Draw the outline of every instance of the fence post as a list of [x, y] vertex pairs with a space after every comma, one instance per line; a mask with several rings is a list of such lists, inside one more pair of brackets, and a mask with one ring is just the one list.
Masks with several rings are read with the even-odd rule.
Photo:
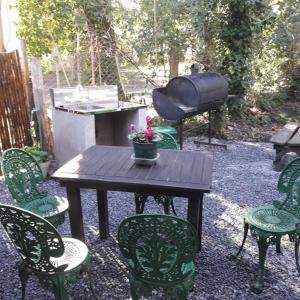
[[42, 70], [40, 59], [36, 58], [31, 58], [30, 60], [31, 66], [31, 70], [32, 82], [34, 101], [35, 107], [38, 113], [38, 118], [40, 133], [40, 139], [42, 148], [53, 154], [53, 136], [51, 128], [50, 118], [48, 116], [48, 110], [49, 106], [47, 103], [45, 95]]
[[30, 76], [28, 63], [28, 59], [26, 47], [26, 42], [24, 39], [20, 39], [20, 60], [23, 76], [24, 82], [24, 86], [26, 98], [26, 102], [28, 114], [29, 118], [30, 118], [33, 105], [32, 93], [30, 83]]

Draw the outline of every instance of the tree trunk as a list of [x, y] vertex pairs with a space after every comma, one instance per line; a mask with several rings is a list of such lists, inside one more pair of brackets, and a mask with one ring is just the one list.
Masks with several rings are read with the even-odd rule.
[[169, 65], [170, 69], [169, 74], [169, 78], [171, 79], [177, 76], [178, 76], [179, 58], [179, 54], [177, 48], [173, 47], [171, 47], [169, 51]]
[[[223, 31], [221, 34], [221, 38], [226, 48], [230, 50], [231, 55], [226, 55], [222, 63], [221, 73], [226, 74], [229, 79], [229, 92], [237, 96], [227, 101], [230, 118], [232, 121], [241, 119], [244, 111], [246, 102], [245, 97], [250, 81], [249, 77], [251, 73], [251, 66], [250, 62], [252, 49], [251, 45], [252, 41], [252, 33], [250, 25], [251, 21], [249, 15], [249, 11], [246, 4], [237, 0], [230, 2], [228, 10], [228, 24], [223, 26]], [[238, 29], [243, 28], [241, 32]]]
[[86, 16], [88, 25], [90, 32], [93, 32], [98, 39], [100, 46], [101, 76], [101, 81], [106, 84], [110, 85], [110, 84], [119, 86], [118, 87], [119, 100], [125, 100], [125, 94], [121, 82], [115, 58], [117, 53], [116, 48], [115, 34], [112, 25], [110, 18], [110, 14], [111, 6], [110, 0], [97, 0], [93, 1], [85, 0], [82, 3], [82, 7]]

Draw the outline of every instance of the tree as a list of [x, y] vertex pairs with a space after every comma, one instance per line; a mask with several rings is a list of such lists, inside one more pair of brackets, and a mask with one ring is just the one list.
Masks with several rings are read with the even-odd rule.
[[125, 99], [125, 94], [122, 86], [121, 81], [120, 75], [117, 63], [116, 40], [115, 34], [112, 21], [112, 5], [110, 0], [96, 0], [92, 1], [88, 0], [80, 0], [80, 6], [84, 11], [89, 29], [92, 32], [98, 37], [100, 45], [100, 56], [101, 64], [102, 80], [107, 84], [118, 84], [119, 99]]
[[115, 20], [121, 32], [120, 36], [125, 43], [129, 43], [133, 48], [139, 58], [144, 60], [153, 65], [164, 65], [168, 60], [169, 68], [169, 76], [173, 77], [178, 75], [178, 65], [180, 60], [184, 58], [184, 53], [191, 44], [192, 37], [191, 32], [191, 25], [189, 17], [189, 8], [190, 0], [177, 0], [179, 1], [169, 0], [161, 1], [155, 0], [151, 1], [147, 0], [137, 0], [134, 7], [126, 10], [121, 4], [119, 8], [119, 17]]
[[[107, 84], [117, 84], [119, 89], [119, 95], [124, 100], [124, 92], [120, 83], [120, 76], [116, 59], [116, 46], [115, 35], [111, 20], [111, 4], [110, 0], [97, 0], [93, 1], [87, 0], [46, 0], [42, 1], [36, 0], [17, 0], [17, 7], [20, 19], [18, 23], [18, 35], [26, 39], [28, 47], [28, 51], [31, 56], [38, 57], [51, 53], [54, 47], [54, 41], [60, 52], [65, 50], [70, 53], [74, 53], [75, 49], [75, 41], [76, 32], [86, 33], [86, 23], [88, 26], [88, 33], [94, 33], [98, 38], [99, 44], [101, 45], [100, 54], [102, 77], [102, 81]], [[82, 12], [84, 12], [85, 18], [82, 20]]]
[[18, 28], [18, 35], [22, 38], [26, 39], [29, 55], [35, 57], [41, 57], [42, 55], [51, 53], [53, 48], [53, 41], [50, 34], [51, 32], [59, 49], [72, 52], [74, 49], [74, 40], [76, 29], [75, 16], [75, 12], [77, 8], [77, 4], [75, 0], [16, 0], [16, 6], [19, 15]]
[[[266, 26], [274, 21], [274, 14], [268, 0], [258, 0], [254, 1], [250, 0], [220, 0], [222, 1], [215, 0], [211, 1], [203, 0], [194, 0], [197, 4], [196, 13], [197, 17], [194, 21], [195, 30], [197, 28], [201, 40], [202, 48], [200, 46], [200, 53], [204, 54], [201, 60], [207, 69], [213, 69], [222, 73], [227, 79], [229, 83], [229, 92], [237, 96], [227, 102], [229, 113], [231, 118], [240, 118], [245, 107], [246, 101], [246, 94], [253, 81], [253, 71], [252, 66], [254, 50], [261, 48], [261, 38], [263, 30]], [[209, 54], [213, 53], [213, 59]]]

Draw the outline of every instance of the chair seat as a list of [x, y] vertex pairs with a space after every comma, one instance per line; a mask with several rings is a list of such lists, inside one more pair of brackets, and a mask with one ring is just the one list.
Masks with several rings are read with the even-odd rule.
[[57, 258], [55, 257], [50, 258], [50, 261], [53, 265], [54, 266], [58, 268], [67, 265], [67, 267], [62, 271], [66, 272], [74, 270], [76, 268], [84, 263], [88, 256], [88, 249], [86, 245], [82, 242], [79, 240], [71, 238], [62, 238], [64, 245], [65, 250], [63, 255]]
[[191, 281], [193, 284], [193, 280], [195, 271], [195, 266], [193, 262], [190, 262], [186, 264], [183, 264], [181, 270], [182, 274], [180, 276], [179, 272], [176, 276], [175, 273], [169, 274], [174, 278], [170, 279], [168, 276], [164, 278], [163, 276], [159, 276], [159, 281], [154, 275], [152, 276], [146, 272], [141, 272], [141, 269], [137, 272], [135, 272], [134, 264], [132, 260], [128, 260], [129, 270], [130, 270], [130, 274], [134, 279], [147, 284], [152, 284], [156, 286], [163, 287], [169, 286], [169, 285], [173, 286], [174, 284], [192, 280]]
[[273, 207], [259, 207], [251, 209], [247, 214], [245, 218], [246, 222], [257, 228], [268, 232], [281, 233], [286, 233], [294, 231], [296, 228], [296, 226], [299, 222], [294, 215], [284, 210], [277, 209]]
[[42, 198], [33, 200], [30, 202], [23, 205], [22, 208], [23, 208], [30, 211], [35, 213], [40, 216], [46, 218], [65, 212], [68, 208], [69, 204], [67, 199], [63, 197], [53, 196], [49, 196]]

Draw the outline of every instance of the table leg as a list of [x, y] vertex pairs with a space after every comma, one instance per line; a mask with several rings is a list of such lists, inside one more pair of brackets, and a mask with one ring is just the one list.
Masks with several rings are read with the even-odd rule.
[[98, 213], [99, 219], [99, 225], [100, 237], [101, 239], [105, 239], [108, 238], [109, 234], [109, 228], [108, 211], [107, 192], [106, 190], [97, 190]]
[[188, 198], [188, 210], [187, 217], [188, 221], [194, 225], [196, 229], [198, 237], [199, 245], [199, 251], [201, 251], [202, 231], [202, 221], [203, 201], [203, 193], [200, 194], [196, 196], [192, 196]]
[[80, 240], [84, 242], [85, 239], [84, 236], [83, 222], [82, 211], [80, 193], [80, 189], [75, 187], [66, 187], [67, 196], [69, 203], [69, 208], [68, 210], [70, 222], [71, 232], [72, 237]]

